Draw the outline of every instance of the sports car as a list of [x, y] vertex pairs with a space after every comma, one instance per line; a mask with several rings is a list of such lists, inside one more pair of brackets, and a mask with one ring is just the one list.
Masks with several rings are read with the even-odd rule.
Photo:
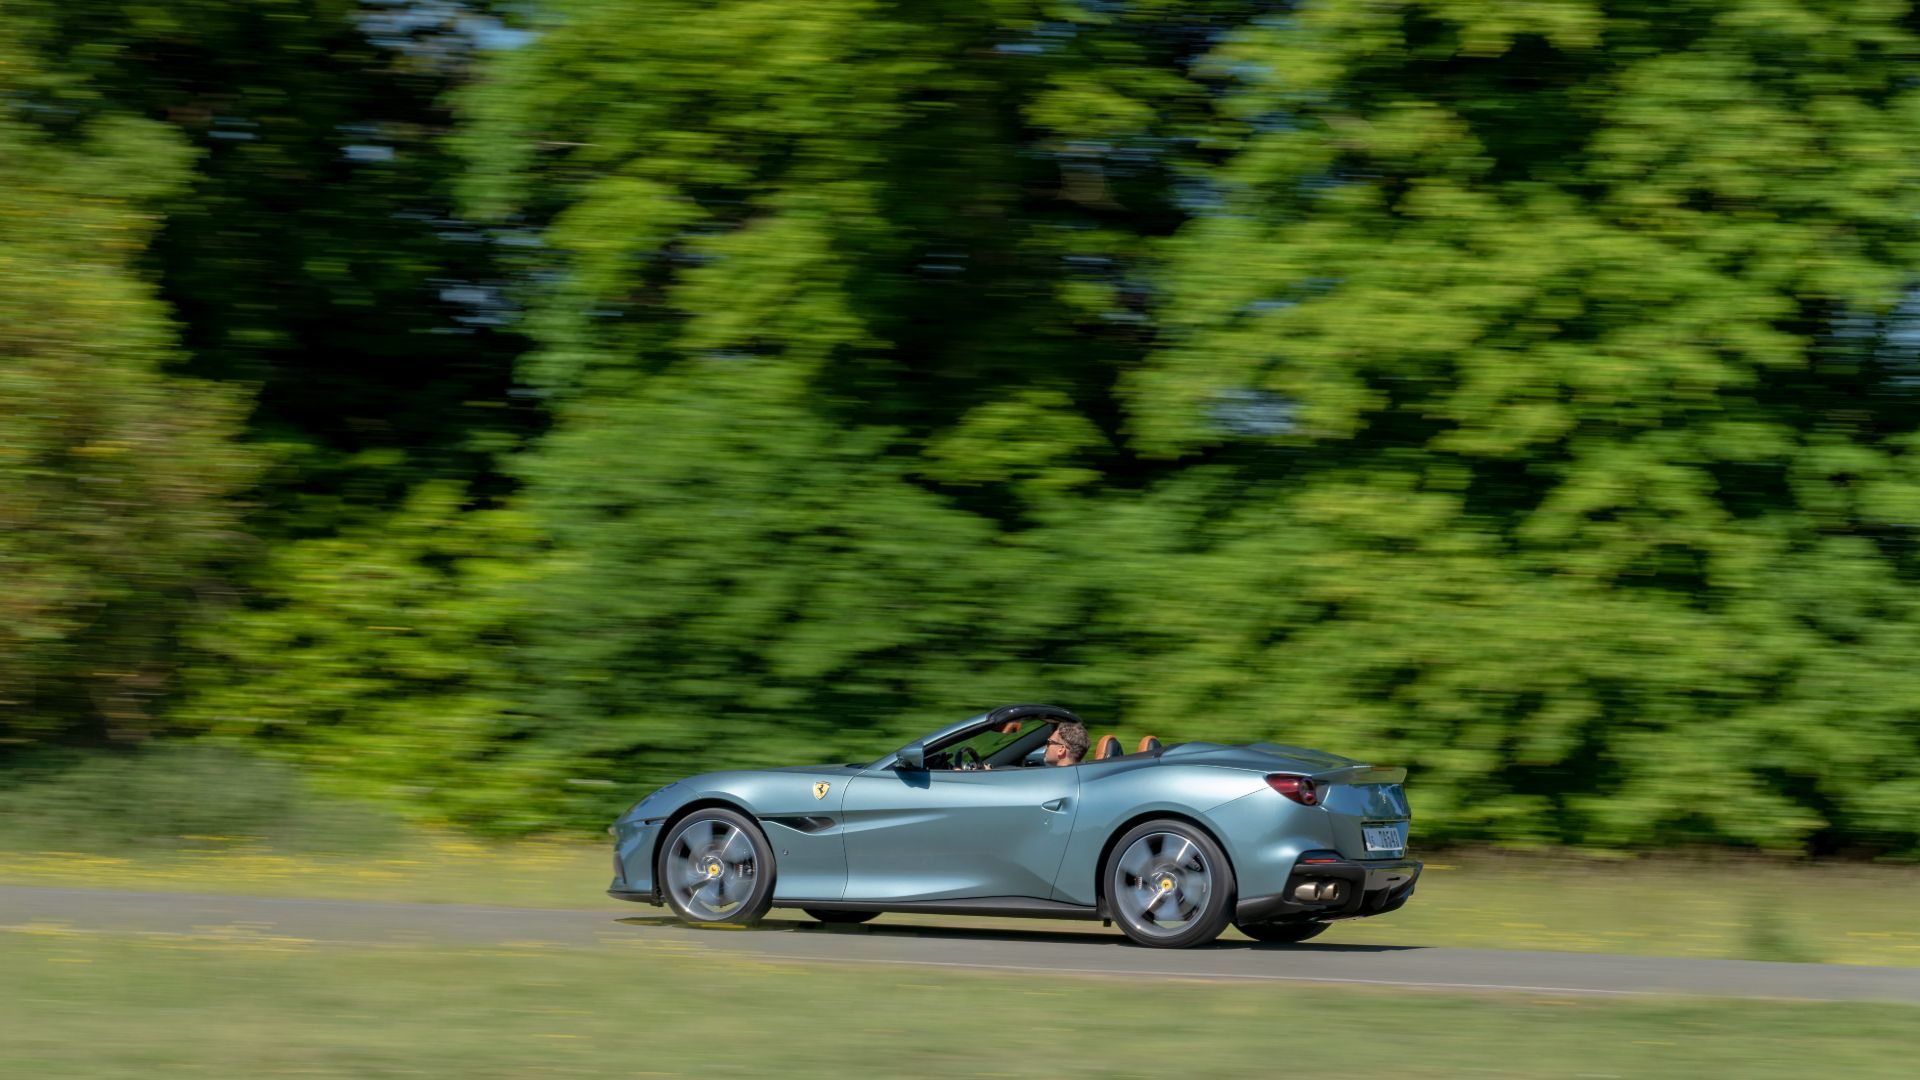
[[1407, 903], [1422, 866], [1406, 857], [1411, 813], [1403, 790], [1405, 771], [1287, 745], [1139, 742], [1131, 753], [1108, 735], [1077, 765], [1048, 765], [1048, 742], [1063, 725], [1085, 723], [1067, 708], [1020, 703], [970, 717], [869, 762], [717, 772], [670, 783], [629, 808], [608, 830], [615, 837], [613, 897], [669, 907], [680, 919], [696, 923], [752, 923], [774, 907], [799, 909], [823, 923], [858, 923], [887, 911], [1108, 920], [1141, 946], [1188, 947], [1211, 941], [1230, 923], [1259, 942], [1303, 942], [1336, 920], [1381, 915]]

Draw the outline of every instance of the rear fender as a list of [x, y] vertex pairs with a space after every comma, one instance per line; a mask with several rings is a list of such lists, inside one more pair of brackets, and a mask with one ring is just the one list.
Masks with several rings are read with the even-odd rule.
[[1070, 840], [1054, 884], [1052, 899], [1089, 907], [1095, 905], [1102, 858], [1116, 835], [1135, 823], [1158, 816], [1182, 818], [1201, 826], [1215, 838], [1236, 868], [1241, 861], [1232, 834], [1211, 812], [1257, 791], [1268, 791], [1261, 775], [1241, 770], [1120, 758], [1109, 764], [1081, 764], [1081, 805]]

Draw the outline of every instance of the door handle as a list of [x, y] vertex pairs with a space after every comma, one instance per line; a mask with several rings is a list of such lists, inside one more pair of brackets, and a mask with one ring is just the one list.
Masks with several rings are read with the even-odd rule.
[[1054, 799], [1042, 804], [1042, 809], [1052, 812], [1063, 812], [1068, 800], [1064, 797]]

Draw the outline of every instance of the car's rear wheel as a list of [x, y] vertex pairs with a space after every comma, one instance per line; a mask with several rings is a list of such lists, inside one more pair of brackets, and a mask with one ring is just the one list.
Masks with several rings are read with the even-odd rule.
[[771, 906], [775, 866], [771, 847], [756, 823], [742, 813], [718, 807], [696, 811], [674, 825], [660, 847], [655, 870], [665, 899], [676, 915], [687, 922], [750, 924], [759, 920]]
[[855, 911], [803, 908], [804, 913], [820, 922], [830, 924], [857, 924], [869, 921], [877, 916], [880, 912], [872, 911]]
[[1212, 941], [1224, 930], [1230, 919], [1235, 890], [1235, 877], [1224, 853], [1205, 832], [1180, 820], [1164, 819], [1143, 823], [1122, 836], [1113, 848], [1105, 869], [1105, 895], [1110, 914], [1129, 938], [1141, 945], [1172, 948], [1189, 947]]
[[1275, 943], [1299, 943], [1317, 936], [1328, 928], [1328, 923], [1306, 920], [1254, 923], [1236, 923], [1235, 927], [1244, 935], [1257, 941]]

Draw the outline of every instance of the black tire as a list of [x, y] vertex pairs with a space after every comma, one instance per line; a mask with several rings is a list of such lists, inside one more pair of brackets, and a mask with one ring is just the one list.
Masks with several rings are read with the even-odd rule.
[[1235, 928], [1248, 937], [1260, 942], [1279, 943], [1300, 943], [1317, 936], [1328, 928], [1329, 923], [1304, 920], [1295, 921], [1235, 924]]
[[[1203, 830], [1176, 819], [1157, 819], [1132, 828], [1114, 844], [1102, 872], [1108, 912], [1132, 941], [1148, 947], [1187, 948], [1213, 941], [1230, 922], [1236, 891], [1235, 875], [1225, 854]], [[1172, 921], [1161, 921], [1168, 912], [1158, 894], [1163, 891], [1174, 904]], [[1204, 878], [1204, 898], [1195, 896]], [[1195, 903], [1191, 910], [1181, 906], [1190, 899]]]
[[874, 911], [855, 911], [803, 908], [804, 913], [820, 922], [828, 924], [860, 924], [871, 920], [881, 913]]
[[723, 923], [750, 925], [760, 920], [771, 906], [775, 877], [774, 851], [754, 820], [733, 810], [715, 807], [696, 811], [675, 824], [664, 839], [655, 860], [656, 881], [669, 908], [682, 920], [691, 923]]

